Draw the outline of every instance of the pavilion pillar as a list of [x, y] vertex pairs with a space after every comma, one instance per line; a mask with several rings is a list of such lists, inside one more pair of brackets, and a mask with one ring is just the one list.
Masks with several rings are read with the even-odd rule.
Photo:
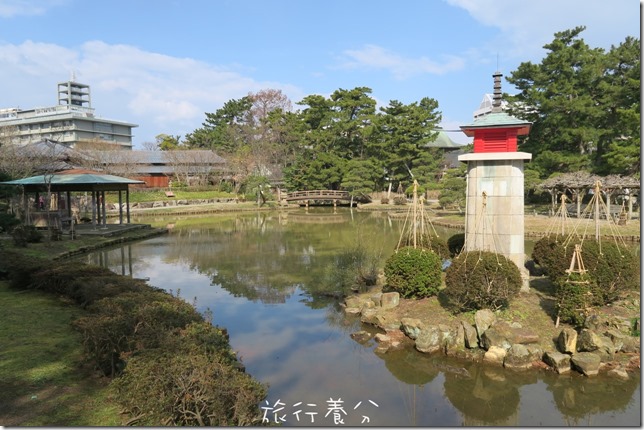
[[102, 219], [102, 223], [103, 227], [101, 227], [105, 229], [107, 228], [106, 223], [106, 206], [105, 195], [105, 191], [103, 190], [104, 191], [100, 191], [101, 195], [101, 199]]
[[67, 215], [70, 219], [72, 223], [73, 221], [72, 217], [71, 202], [71, 194], [68, 190], [66, 193], [66, 201], [67, 211]]
[[96, 229], [97, 223], [97, 199], [96, 192], [92, 189], [91, 195], [92, 215], [92, 220], [93, 228]]
[[130, 224], [130, 213], [129, 194], [129, 185], [126, 189], [126, 207], [127, 219], [127, 223]]
[[119, 190], [119, 224], [123, 224], [123, 218], [122, 201], [122, 190]]

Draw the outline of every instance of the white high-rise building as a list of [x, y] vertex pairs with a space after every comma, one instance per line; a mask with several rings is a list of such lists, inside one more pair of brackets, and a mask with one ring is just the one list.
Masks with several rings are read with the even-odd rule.
[[0, 128], [4, 128], [2, 135], [11, 137], [12, 142], [18, 144], [25, 144], [49, 140], [72, 147], [81, 142], [96, 142], [120, 145], [125, 149], [132, 149], [132, 130], [139, 125], [120, 121], [106, 119], [96, 116], [91, 105], [90, 86], [72, 81], [58, 83], [58, 105], [24, 110], [19, 108], [10, 108], [0, 109]]

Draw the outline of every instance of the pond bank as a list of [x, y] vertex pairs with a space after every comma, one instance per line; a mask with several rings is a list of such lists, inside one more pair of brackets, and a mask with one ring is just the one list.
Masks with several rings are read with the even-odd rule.
[[[640, 337], [632, 335], [634, 330], [639, 331], [639, 293], [596, 311], [586, 319], [586, 325], [577, 330], [566, 324], [556, 327], [547, 309], [554, 309], [553, 299], [535, 289], [543, 279], [534, 278], [530, 292], [520, 294], [506, 311], [483, 310], [454, 316], [442, 308], [435, 297], [418, 300], [400, 299], [398, 293], [375, 291], [348, 297], [344, 303], [345, 313], [383, 331], [373, 336], [365, 331], [354, 332], [351, 337], [362, 343], [374, 338], [379, 343], [375, 351], [380, 354], [410, 346], [421, 352], [429, 354], [442, 354], [460, 359], [516, 370], [547, 369], [561, 374], [576, 371], [587, 376], [595, 376], [601, 371], [620, 379], [628, 379], [631, 372], [640, 372]], [[637, 317], [637, 327], [632, 325]]]

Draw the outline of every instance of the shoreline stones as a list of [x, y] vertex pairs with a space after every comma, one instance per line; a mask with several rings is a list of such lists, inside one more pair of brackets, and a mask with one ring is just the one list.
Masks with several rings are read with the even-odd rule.
[[354, 296], [347, 297], [343, 305], [346, 314], [360, 316], [360, 321], [374, 326], [386, 332], [372, 336], [362, 330], [350, 336], [360, 343], [364, 343], [373, 338], [378, 344], [375, 351], [381, 353], [411, 345], [420, 352], [428, 354], [442, 353], [449, 356], [519, 371], [546, 367], [560, 374], [569, 373], [572, 369], [588, 377], [598, 374], [605, 367], [607, 374], [619, 379], [629, 379], [627, 368], [639, 367], [639, 359], [635, 364], [632, 358], [625, 367], [616, 362], [617, 354], [628, 354], [639, 353], [640, 339], [629, 334], [630, 326], [622, 321], [594, 315], [588, 318], [588, 323], [578, 331], [565, 326], [554, 340], [553, 350], [544, 351], [539, 343], [539, 336], [527, 327], [499, 319], [495, 313], [488, 309], [478, 310], [474, 316], [474, 325], [462, 320], [447, 324], [428, 325], [419, 318], [405, 317], [398, 322], [386, 312], [400, 304], [398, 292], [376, 293], [370, 297]]

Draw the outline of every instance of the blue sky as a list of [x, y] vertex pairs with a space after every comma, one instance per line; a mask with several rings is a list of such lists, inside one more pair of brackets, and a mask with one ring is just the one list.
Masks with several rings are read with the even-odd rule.
[[[139, 150], [144, 142], [153, 142], [158, 134], [184, 135], [201, 126], [207, 112], [215, 112], [224, 102], [266, 89], [281, 89], [295, 104], [311, 93], [328, 96], [336, 90], [365, 86], [372, 89], [372, 95], [382, 107], [394, 99], [408, 104], [426, 97], [437, 99], [444, 129], [453, 130], [472, 121], [472, 115], [485, 95], [493, 90], [492, 74], [499, 69], [506, 77], [523, 62], [539, 63], [545, 54], [544, 45], [552, 41], [555, 33], [582, 25], [587, 27], [581, 36], [592, 47], [608, 49], [630, 36], [640, 38], [640, 3], [634, 0], [419, 0], [191, 0], [0, 0], [0, 108], [17, 107], [26, 109], [57, 104], [57, 82], [68, 81], [74, 72], [77, 81], [91, 86], [92, 106], [100, 117], [136, 123], [134, 145]], [[454, 141], [464, 143], [469, 140], [461, 133], [449, 133]], [[504, 81], [503, 90], [513, 93], [511, 86]]]

